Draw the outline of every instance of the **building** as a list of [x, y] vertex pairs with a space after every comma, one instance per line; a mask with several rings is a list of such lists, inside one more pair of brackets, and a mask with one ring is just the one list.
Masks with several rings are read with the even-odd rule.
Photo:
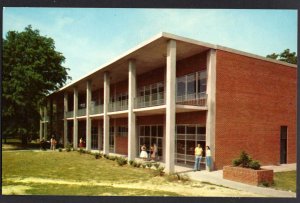
[[148, 148], [155, 143], [158, 147], [158, 153], [161, 161], [165, 163], [167, 172], [173, 172], [175, 164], [193, 165], [194, 161], [194, 148], [198, 142], [204, 147], [210, 145], [215, 169], [220, 169], [225, 165], [229, 164], [244, 150], [263, 164], [271, 164], [292, 163], [296, 162], [296, 76], [297, 66], [224, 47], [201, 42], [167, 33], [161, 33], [131, 50], [109, 63], [102, 66], [93, 72], [49, 95], [47, 107], [41, 108], [40, 137], [49, 138], [52, 134], [61, 138], [65, 146], [69, 141], [76, 149], [80, 138], [84, 138], [86, 145], [86, 150], [102, 150], [105, 154], [114, 153], [126, 155], [131, 160], [139, 155], [141, 145], [146, 144]]

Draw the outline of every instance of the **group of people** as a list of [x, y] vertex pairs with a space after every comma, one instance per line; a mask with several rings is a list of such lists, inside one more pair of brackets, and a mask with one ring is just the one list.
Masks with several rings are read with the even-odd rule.
[[145, 144], [141, 146], [141, 149], [140, 158], [145, 159], [145, 160], [151, 158], [149, 159], [154, 160], [158, 159], [158, 152], [157, 145], [155, 144], [153, 144], [150, 148], [149, 154], [148, 154], [146, 145]]
[[[195, 158], [194, 171], [200, 171], [200, 164], [203, 154], [203, 150], [200, 144], [199, 143], [195, 149]], [[206, 146], [205, 156], [206, 162], [206, 167], [207, 165], [209, 172], [211, 169], [211, 154], [210, 147], [208, 146]]]
[[51, 137], [50, 141], [49, 141], [46, 141], [44, 138], [40, 141], [40, 147], [42, 150], [46, 150], [47, 146], [47, 142], [49, 142], [48, 143], [50, 142], [50, 146], [50, 150], [53, 150], [53, 152], [56, 148], [57, 142], [55, 138], [56, 137]]

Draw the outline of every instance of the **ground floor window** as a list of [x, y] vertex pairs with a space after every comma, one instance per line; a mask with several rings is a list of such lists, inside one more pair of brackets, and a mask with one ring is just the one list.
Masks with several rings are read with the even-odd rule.
[[115, 153], [114, 152], [114, 134], [115, 134], [114, 130], [114, 126], [111, 126], [109, 129], [109, 152]]
[[175, 161], [179, 164], [190, 165], [194, 164], [194, 150], [198, 143], [199, 144], [200, 144], [203, 149], [203, 156], [205, 156], [206, 136], [206, 127], [202, 125], [176, 125], [176, 129], [175, 154], [176, 152]]
[[138, 127], [139, 145], [139, 153], [141, 148], [141, 147], [144, 143], [145, 144], [149, 155], [150, 147], [153, 146], [155, 143], [158, 149], [158, 156], [161, 157], [163, 156], [163, 126], [161, 125], [142, 125]]

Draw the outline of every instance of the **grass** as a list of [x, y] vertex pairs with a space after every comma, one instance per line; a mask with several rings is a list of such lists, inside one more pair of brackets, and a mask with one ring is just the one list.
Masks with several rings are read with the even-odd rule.
[[[118, 166], [117, 162], [105, 159], [106, 158], [97, 159], [93, 156], [88, 154], [80, 154], [77, 152], [54, 152], [48, 151], [44, 152], [24, 151], [15, 151], [5, 152], [4, 150], [2, 164], [2, 186], [4, 186], [4, 191], [10, 191], [9, 194], [54, 195], [111, 195], [160, 196], [176, 196], [181, 195], [174, 192], [159, 190], [147, 189], [143, 188], [143, 182], [146, 182], [154, 178], [153, 174], [153, 170], [149, 169], [135, 168], [128, 165], [122, 166]], [[26, 191], [15, 191], [13, 187], [18, 188], [26, 188]], [[126, 184], [136, 184], [136, 187], [127, 188]]]
[[277, 189], [290, 191], [295, 192], [296, 192], [296, 171], [289, 171], [287, 172], [278, 172], [274, 173], [274, 185], [272, 185], [272, 187]]

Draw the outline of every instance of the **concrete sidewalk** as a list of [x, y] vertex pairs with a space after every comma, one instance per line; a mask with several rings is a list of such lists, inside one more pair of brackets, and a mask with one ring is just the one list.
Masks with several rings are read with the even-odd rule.
[[[296, 197], [296, 193], [291, 192], [287, 191], [283, 191], [270, 188], [254, 186], [237, 182], [224, 179], [223, 178], [223, 171], [221, 170], [210, 172], [204, 170], [195, 172], [190, 168], [188, 168], [180, 166], [175, 166], [175, 170], [177, 173], [184, 174], [188, 175], [192, 180], [204, 182], [208, 182], [213, 184], [220, 185], [227, 187], [252, 193], [265, 196], [274, 197], [289, 197], [294, 198]], [[288, 171], [296, 170], [296, 164], [282, 164], [284, 165], [276, 166], [264, 166], [261, 168], [266, 168], [275, 170], [273, 171], [275, 172]]]

